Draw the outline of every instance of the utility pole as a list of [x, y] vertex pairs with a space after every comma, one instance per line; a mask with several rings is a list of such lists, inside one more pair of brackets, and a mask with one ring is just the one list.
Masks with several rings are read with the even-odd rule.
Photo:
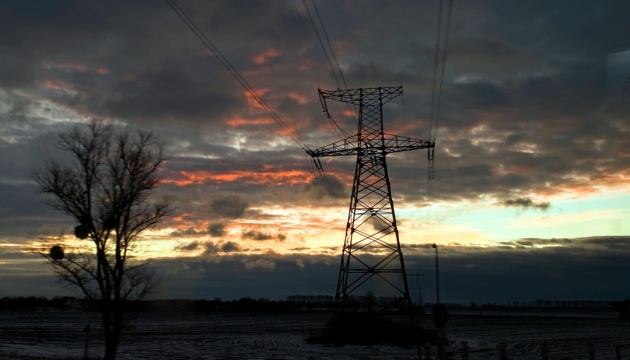
[[[386, 103], [402, 94], [402, 87], [379, 87], [328, 91], [320, 89], [319, 94], [324, 110], [330, 117], [326, 100], [333, 100], [359, 106], [358, 130], [356, 134], [315, 150], [307, 150], [308, 154], [313, 157], [317, 168], [322, 169], [319, 158], [330, 156], [356, 156], [355, 171], [335, 297], [337, 312], [351, 311], [368, 312], [384, 312], [404, 308], [412, 309], [408, 283], [395, 215], [391, 189], [386, 160], [386, 155], [399, 152], [434, 148], [434, 142], [401, 136], [386, 134], [383, 129], [383, 120], [382, 107]], [[380, 299], [390, 299], [390, 302], [380, 302], [378, 307], [369, 308], [358, 299], [369, 291], [373, 292]], [[402, 286], [398, 284], [400, 278], [404, 279]]]
[[438, 248], [437, 244], [434, 243], [432, 247], [435, 249], [435, 266], [436, 286], [436, 304], [440, 304], [440, 296], [439, 275], [439, 265]]
[[[420, 277], [422, 277], [425, 275], [422, 273], [412, 273], [408, 275], [411, 277], [415, 277], [415, 280], [416, 284], [415, 289], [417, 290], [418, 302], [418, 306], [423, 307], [422, 289]], [[411, 288], [412, 291], [415, 288]]]

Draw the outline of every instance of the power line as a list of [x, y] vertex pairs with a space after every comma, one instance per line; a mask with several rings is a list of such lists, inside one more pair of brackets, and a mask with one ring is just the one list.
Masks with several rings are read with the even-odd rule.
[[[452, 0], [449, 0], [448, 12], [445, 37], [444, 44], [442, 62], [441, 68], [440, 83], [437, 104], [435, 123], [436, 131], [437, 133], [437, 127], [439, 119], [440, 108], [442, 95], [443, 83], [446, 64], [448, 46], [448, 42], [450, 25], [452, 10]], [[435, 134], [433, 138], [435, 139]]]
[[213, 54], [235, 79], [246, 91], [251, 97], [255, 99], [272, 118], [275, 122], [279, 124], [283, 129], [302, 149], [307, 150], [308, 148], [298, 137], [297, 135], [275, 110], [271, 106], [271, 105], [262, 98], [233, 65], [229, 61], [177, 3], [175, 0], [164, 0], [194, 34]]
[[[321, 28], [337, 68], [333, 67], [327, 48], [323, 41], [313, 17], [305, 0], [302, 0], [303, 4], [323, 53], [330, 69], [331, 74], [338, 88], [341, 89], [341, 84], [338, 78], [341, 78], [345, 88], [348, 88], [346, 81], [333, 48], [316, 4], [314, 0], [311, 1], [315, 10]], [[335, 130], [341, 138], [350, 136], [328, 112], [327, 117]], [[346, 104], [350, 112], [354, 114], [350, 105]], [[339, 73], [339, 77], [337, 76], [337, 72]]]
[[311, 0], [312, 4], [315, 9], [316, 14], [322, 29], [326, 40], [335, 63], [339, 74], [341, 78], [344, 85], [345, 89], [348, 89], [348, 86], [344, 76], [337, 57], [333, 47], [328, 36], [326, 29], [321, 17], [317, 6], [315, 0]]
[[326, 47], [323, 42], [322, 38], [317, 27], [305, 0], [302, 0], [303, 4], [310, 21], [322, 50], [326, 59], [332, 75], [338, 88], [341, 88], [340, 83], [327, 51]]
[[[442, 93], [446, 63], [448, 43], [448, 39], [452, 12], [452, 0], [449, 0], [447, 12], [447, 17], [445, 30], [444, 43], [443, 48], [441, 45], [441, 37], [443, 5], [442, 0], [440, 0], [438, 15], [438, 22], [436, 38], [436, 43], [434, 63], [430, 126], [429, 133], [429, 140], [435, 143], [440, 112]], [[434, 148], [428, 150], [427, 183], [427, 197], [429, 204], [427, 208], [427, 228], [428, 236], [430, 236], [431, 208], [431, 203], [433, 195], [433, 181], [435, 177], [435, 154]], [[440, 56], [440, 49], [442, 49], [441, 63], [439, 67], [438, 66]], [[438, 83], [438, 67], [440, 74]]]
[[438, 67], [440, 44], [441, 29], [442, 13], [442, 8], [443, 2], [440, 0], [439, 4], [438, 15], [438, 21], [436, 34], [436, 38], [434, 60], [433, 78], [432, 85], [432, 93], [430, 113], [430, 121], [429, 136], [429, 140], [433, 139], [433, 126], [435, 115], [436, 92], [437, 80]]

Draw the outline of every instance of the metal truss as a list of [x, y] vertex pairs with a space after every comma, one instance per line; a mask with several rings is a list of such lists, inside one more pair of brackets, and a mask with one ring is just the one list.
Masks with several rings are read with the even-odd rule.
[[412, 308], [403, 256], [401, 249], [386, 161], [386, 154], [415, 150], [435, 148], [433, 142], [401, 136], [385, 134], [383, 130], [382, 105], [402, 94], [402, 87], [379, 87], [329, 91], [319, 89], [319, 95], [325, 112], [330, 116], [326, 102], [327, 99], [353, 104], [359, 106], [358, 130], [356, 134], [315, 150], [306, 150], [313, 158], [356, 155], [355, 172], [335, 298], [338, 311], [355, 311], [382, 312], [406, 307]]

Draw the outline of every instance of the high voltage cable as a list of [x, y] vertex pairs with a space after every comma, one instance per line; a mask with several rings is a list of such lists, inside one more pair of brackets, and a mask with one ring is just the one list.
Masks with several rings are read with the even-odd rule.
[[433, 136], [433, 126], [435, 111], [435, 103], [437, 80], [438, 66], [439, 56], [440, 42], [441, 30], [442, 10], [442, 6], [443, 2], [440, 0], [439, 4], [438, 15], [438, 22], [437, 27], [435, 48], [434, 61], [433, 77], [432, 86], [432, 93], [430, 113], [430, 121], [429, 136], [429, 140], [432, 140]]
[[321, 17], [315, 0], [311, 0], [321, 27], [328, 45], [330, 49], [331, 54], [335, 63], [339, 74], [346, 89], [348, 88], [348, 86], [342, 71], [337, 57], [333, 47], [331, 43], [327, 32]]
[[[445, 70], [447, 54], [448, 46], [448, 42], [450, 25], [452, 10], [452, 5], [453, 1], [449, 0], [448, 14], [447, 18], [446, 31], [444, 43], [442, 62], [441, 68], [440, 83], [437, 104], [435, 123], [436, 131], [437, 133], [437, 125], [438, 125], [440, 109], [443, 85], [444, 74]], [[434, 137], [435, 140], [435, 134]]]
[[[321, 27], [326, 39], [329, 48], [338, 69], [334, 68], [327, 51], [326, 46], [324, 43], [306, 2], [306, 0], [302, 0], [305, 9], [315, 33], [317, 39], [324, 54], [334, 80], [338, 88], [342, 88], [339, 79], [340, 76], [346, 89], [348, 88], [333, 48], [330, 41], [316, 4], [314, 0], [311, 1], [315, 9]], [[330, 121], [340, 137], [348, 137], [349, 135], [329, 113], [327, 117]], [[346, 104], [351, 112], [352, 110], [350, 104]], [[337, 76], [337, 72], [339, 72], [339, 77]]]
[[[328, 33], [319, 12], [318, 7], [315, 0], [311, 0], [312, 3], [319, 22], [323, 32], [334, 61], [336, 65], [337, 70], [342, 81], [345, 89], [348, 89], [349, 87], [347, 83], [343, 72], [340, 65], [334, 49], [329, 38]], [[348, 103], [345, 104], [351, 114], [358, 119], [358, 115], [355, 115], [352, 106]], [[342, 129], [341, 130], [346, 136], [350, 135]]]
[[235, 79], [246, 91], [249, 95], [257, 101], [267, 112], [283, 129], [302, 149], [307, 150], [308, 148], [298, 137], [297, 135], [280, 116], [275, 111], [254, 89], [233, 65], [229, 61], [178, 4], [173, 0], [164, 0], [202, 43], [208, 48]]
[[[319, 44], [326, 59], [332, 76], [336, 84], [338, 89], [342, 88], [339, 77], [343, 83], [343, 88], [347, 89], [348, 87], [347, 83], [340, 66], [338, 60], [322, 19], [315, 0], [311, 0], [312, 5], [315, 10], [316, 15], [323, 34], [326, 41], [326, 44], [324, 42], [307, 4], [306, 0], [302, 0], [304, 7], [314, 31]], [[336, 198], [331, 184], [328, 179], [328, 175], [327, 175], [318, 159], [313, 159], [316, 167], [327, 191], [333, 200], [335, 207], [340, 208]], [[350, 136], [329, 113], [327, 110], [327, 117], [335, 130], [342, 138]], [[326, 45], [327, 44], [336, 66], [336, 68], [334, 67], [329, 55]], [[354, 115], [354, 112], [350, 104], [346, 104], [350, 112]]]
[[321, 48], [324, 54], [330, 69], [331, 73], [334, 78], [335, 82], [339, 88], [341, 87], [337, 74], [333, 66], [325, 46], [320, 35], [316, 25], [309, 9], [307, 5], [306, 0], [302, 0], [305, 9], [308, 16], [317, 38]]
[[[437, 78], [440, 48], [441, 47], [442, 9], [443, 2], [440, 0], [438, 15], [438, 22], [436, 38], [436, 43], [434, 63], [433, 82], [430, 125], [429, 134], [429, 140], [435, 143], [439, 118], [443, 85], [447, 54], [448, 40], [452, 10], [452, 0], [449, 0], [447, 12], [446, 31], [444, 38], [444, 45], [442, 49], [439, 83]], [[433, 194], [433, 181], [435, 177], [435, 153], [434, 148], [429, 150], [428, 159], [427, 176], [427, 197], [429, 204], [432, 200]], [[427, 230], [430, 237], [431, 206], [427, 206]], [[438, 88], [436, 95], [436, 83]]]

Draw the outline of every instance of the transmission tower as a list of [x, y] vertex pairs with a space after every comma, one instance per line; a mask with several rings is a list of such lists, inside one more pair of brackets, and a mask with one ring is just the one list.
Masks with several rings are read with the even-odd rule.
[[378, 313], [404, 308], [411, 309], [411, 301], [403, 257], [401, 249], [385, 155], [398, 152], [434, 148], [434, 142], [387, 134], [383, 130], [382, 106], [386, 103], [402, 94], [402, 87], [378, 87], [328, 91], [319, 89], [319, 95], [325, 113], [330, 117], [326, 100], [333, 100], [359, 106], [358, 130], [356, 134], [315, 150], [307, 150], [308, 154], [313, 157], [317, 167], [321, 170], [320, 157], [356, 155], [356, 164], [335, 299], [338, 312], [358, 312]]

